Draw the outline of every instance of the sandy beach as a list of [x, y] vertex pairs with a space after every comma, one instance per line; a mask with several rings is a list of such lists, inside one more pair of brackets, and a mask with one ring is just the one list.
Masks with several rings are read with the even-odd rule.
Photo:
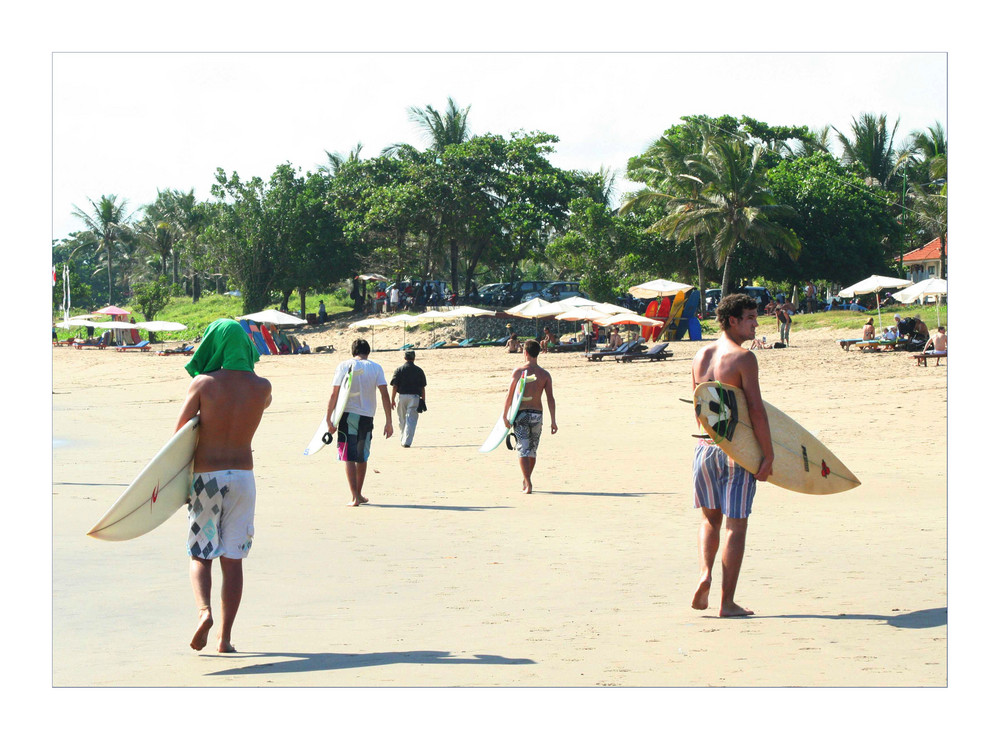
[[[749, 619], [718, 619], [718, 584], [706, 613], [689, 607], [698, 575], [697, 513], [692, 506], [690, 471], [695, 426], [690, 404], [690, 360], [703, 342], [675, 342], [671, 360], [654, 363], [587, 362], [580, 353], [543, 354], [539, 362], [553, 373], [559, 433], [542, 437], [532, 496], [523, 495], [515, 454], [502, 447], [485, 456], [477, 450], [500, 412], [514, 357], [498, 347], [418, 351], [416, 361], [428, 375], [427, 405], [411, 449], [377, 435], [372, 446], [364, 507], [352, 508], [343, 469], [330, 448], [308, 458], [302, 450], [323, 415], [335, 366], [349, 355], [350, 336], [334, 329], [309, 335], [310, 346], [333, 345], [336, 353], [261, 358], [256, 370], [272, 382], [274, 399], [256, 435], [254, 449], [258, 494], [254, 547], [245, 565], [246, 587], [233, 638], [238, 654], [218, 655], [213, 640], [201, 654], [188, 648], [196, 616], [187, 570], [184, 509], [148, 536], [114, 544], [84, 535], [171, 434], [189, 380], [182, 357], [53, 347], [52, 682], [55, 687], [193, 686], [444, 687], [785, 687], [947, 686], [947, 363], [918, 368], [907, 353], [879, 354], [840, 350], [833, 331], [793, 332], [788, 349], [759, 351], [763, 395], [826, 442], [863, 482], [850, 492], [810, 497], [761, 484], [754, 506], [737, 600], [757, 613]], [[389, 375], [402, 361], [400, 352], [378, 351], [371, 356]], [[918, 465], [891, 460], [903, 445]], [[398, 340], [377, 333], [376, 348]]]

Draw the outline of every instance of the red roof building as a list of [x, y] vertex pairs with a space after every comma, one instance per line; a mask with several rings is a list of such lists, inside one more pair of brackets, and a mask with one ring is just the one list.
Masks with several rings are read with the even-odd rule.
[[[941, 240], [937, 238], [917, 249], [911, 251], [903, 255], [903, 265], [907, 272], [907, 278], [915, 283], [925, 279], [935, 277], [946, 278], [943, 269], [941, 255]], [[947, 257], [947, 237], [945, 237], [944, 253]]]

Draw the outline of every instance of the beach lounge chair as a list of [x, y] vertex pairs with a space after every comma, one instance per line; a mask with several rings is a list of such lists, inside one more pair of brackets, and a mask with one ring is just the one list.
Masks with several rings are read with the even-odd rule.
[[620, 357], [626, 354], [641, 352], [642, 344], [642, 340], [632, 340], [621, 345], [618, 349], [611, 350], [596, 351], [584, 354], [588, 361], [600, 361], [607, 357]]
[[428, 345], [427, 349], [435, 349], [443, 347], [447, 344], [445, 340], [439, 340], [429, 345]]
[[947, 358], [947, 350], [940, 352], [933, 351], [929, 352], [923, 352], [911, 355], [911, 357], [915, 358], [917, 362], [917, 366], [922, 366], [926, 367], [928, 358], [935, 358], [937, 361], [936, 366], [940, 364], [940, 359]]
[[852, 345], [860, 343], [866, 341], [862, 339], [842, 339], [837, 341], [843, 350], [848, 351]]
[[192, 355], [195, 349], [193, 345], [185, 345], [185, 346], [177, 348], [161, 350], [156, 353], [158, 356], [173, 355], [177, 354], [184, 355]]
[[860, 350], [876, 351], [894, 351], [899, 346], [905, 346], [905, 342], [895, 341], [873, 340], [860, 341], [855, 344]]
[[651, 346], [650, 348], [644, 351], [636, 353], [627, 353], [615, 358], [617, 362], [630, 362], [636, 360], [646, 360], [655, 361], [664, 360], [672, 356], [673, 352], [667, 349], [668, 343], [662, 342]]
[[566, 343], [562, 343], [548, 347], [548, 352], [560, 352], [581, 351], [585, 350], [586, 342], [580, 341], [581, 342]]
[[116, 347], [115, 349], [120, 352], [128, 350], [132, 350], [147, 351], [150, 349], [148, 340], [144, 340], [133, 345], [125, 345]]
[[95, 341], [75, 341], [72, 346], [76, 349], [93, 348], [104, 350], [106, 345], [103, 338]]

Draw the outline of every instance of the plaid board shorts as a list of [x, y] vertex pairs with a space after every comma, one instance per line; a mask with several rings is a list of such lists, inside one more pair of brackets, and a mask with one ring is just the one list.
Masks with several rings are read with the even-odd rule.
[[699, 440], [696, 446], [693, 463], [694, 508], [720, 509], [727, 518], [747, 518], [750, 514], [756, 490], [756, 480], [750, 472], [736, 463], [718, 446], [704, 440]]
[[223, 470], [196, 473], [193, 479], [191, 495], [188, 506], [188, 521], [189, 525], [187, 551], [190, 556], [205, 559], [211, 559], [222, 556], [232, 559], [246, 558], [252, 545], [254, 530], [253, 526], [256, 494], [253, 470]]

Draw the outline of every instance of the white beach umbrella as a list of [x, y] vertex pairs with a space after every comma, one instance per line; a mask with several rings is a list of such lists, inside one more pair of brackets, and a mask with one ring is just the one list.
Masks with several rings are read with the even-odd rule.
[[432, 344], [436, 338], [436, 324], [438, 320], [444, 321], [457, 320], [463, 316], [453, 316], [451, 311], [442, 311], [435, 309], [430, 309], [419, 315], [421, 321], [431, 320], [432, 326]]
[[307, 324], [308, 322], [300, 318], [284, 312], [273, 309], [268, 309], [261, 311], [237, 317], [237, 319], [251, 320], [260, 323], [273, 324], [277, 326], [291, 326]]
[[174, 331], [179, 331], [187, 329], [187, 326], [179, 322], [159, 321], [148, 321], [134, 324], [134, 328], [155, 332]]
[[571, 296], [567, 298], [550, 304], [554, 308], [559, 308], [561, 312], [570, 310], [581, 307], [599, 305], [596, 301], [589, 300], [579, 296]]
[[117, 321], [114, 320], [110, 321], [106, 321], [90, 322], [88, 323], [96, 328], [103, 329], [130, 330], [136, 328], [136, 325], [129, 322]]
[[404, 313], [399, 313], [382, 320], [383, 324], [388, 325], [403, 325], [404, 329], [402, 344], [405, 344], [405, 326], [412, 324], [418, 324], [422, 320], [420, 315], [416, 315]]
[[598, 303], [593, 306], [596, 310], [601, 310], [610, 315], [616, 315], [624, 313], [631, 314], [635, 314], [636, 312], [632, 310], [618, 305], [606, 303]]
[[451, 317], [457, 318], [462, 317], [491, 316], [495, 316], [496, 312], [478, 308], [471, 306], [460, 306], [444, 313]]
[[837, 296], [841, 297], [848, 298], [894, 288], [900, 288], [912, 285], [912, 281], [893, 277], [873, 275], [840, 291]]
[[880, 305], [878, 297], [879, 292], [887, 289], [900, 288], [912, 285], [912, 281], [886, 276], [873, 275], [838, 292], [838, 297], [849, 298], [871, 293], [876, 293], [876, 303], [879, 320], [879, 327], [882, 328]]
[[541, 298], [536, 297], [516, 306], [505, 310], [505, 313], [523, 318], [532, 318], [536, 320], [535, 332], [538, 333], [538, 319], [545, 317], [552, 317], [562, 312], [559, 308]]
[[905, 304], [911, 303], [924, 298], [932, 297], [936, 298], [948, 294], [947, 281], [939, 278], [929, 278], [912, 285], [896, 293], [892, 294], [895, 299]]
[[597, 319], [606, 318], [611, 315], [606, 311], [597, 309], [593, 306], [581, 306], [556, 315], [555, 318], [560, 321], [564, 320], [573, 322], [594, 321]]
[[663, 279], [656, 279], [630, 288], [629, 293], [637, 298], [658, 298], [664, 296], [673, 296], [680, 292], [690, 290], [693, 286]]
[[902, 303], [907, 304], [926, 298], [934, 298], [937, 315], [938, 325], [940, 325], [940, 297], [948, 294], [947, 280], [939, 278], [928, 278], [902, 290], [896, 293], [892, 294], [894, 298]]
[[538, 318], [554, 316], [562, 311], [558, 308], [553, 308], [553, 304], [546, 301], [540, 298], [534, 298], [511, 308], [506, 309], [506, 313], [523, 318]]
[[603, 326], [631, 324], [646, 326], [662, 326], [665, 322], [633, 313], [621, 313], [603, 318], [595, 319], [594, 323]]
[[70, 319], [59, 322], [55, 324], [56, 327], [64, 329], [69, 329], [90, 326], [97, 326], [99, 322], [94, 322], [82, 317], [75, 317]]
[[349, 328], [356, 329], [372, 328], [372, 337], [371, 348], [374, 349], [374, 327], [386, 325], [387, 320], [376, 317], [370, 317], [348, 324]]

